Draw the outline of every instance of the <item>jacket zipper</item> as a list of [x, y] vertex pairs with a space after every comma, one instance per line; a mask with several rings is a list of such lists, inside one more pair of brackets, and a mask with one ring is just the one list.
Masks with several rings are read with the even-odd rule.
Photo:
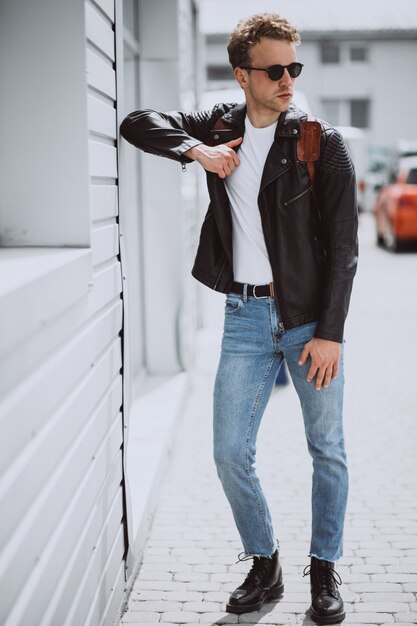
[[274, 181], [279, 178], [291, 169], [291, 164], [270, 179], [266, 181], [260, 189], [258, 195], [263, 192], [264, 189], [268, 186]]
[[288, 201], [284, 202], [284, 206], [288, 206], [302, 197], [308, 193], [312, 190], [312, 187], [310, 185], [307, 189], [300, 193], [296, 196]]

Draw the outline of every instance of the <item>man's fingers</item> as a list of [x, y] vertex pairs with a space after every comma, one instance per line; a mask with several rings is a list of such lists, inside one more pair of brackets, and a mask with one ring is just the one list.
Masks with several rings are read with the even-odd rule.
[[230, 165], [234, 164], [233, 165], [233, 169], [240, 164], [240, 162], [239, 158], [236, 153], [232, 148], [228, 147], [226, 149], [227, 151], [225, 155], [224, 153], [224, 157], [227, 161], [226, 162]]
[[240, 163], [240, 162], [233, 150], [229, 150], [233, 155], [228, 154], [225, 158], [221, 164], [219, 164], [219, 168], [218, 175], [222, 178], [224, 178], [232, 173]]
[[188, 156], [199, 162], [206, 171], [217, 174], [220, 178], [224, 178], [232, 173], [236, 167], [240, 165], [240, 160], [233, 148], [241, 143], [243, 138], [241, 137], [227, 143], [216, 146], [208, 146], [202, 143], [197, 145], [185, 153]]
[[316, 380], [315, 386], [316, 390], [320, 390], [322, 386], [325, 379], [326, 373], [326, 369], [322, 368], [317, 369]]
[[309, 354], [309, 350], [307, 346], [304, 346], [299, 359], [298, 364], [301, 365], [305, 364]]
[[312, 362], [307, 375], [307, 382], [310, 382], [314, 377], [318, 371], [319, 369], [317, 365], [316, 365]]
[[234, 168], [228, 163], [226, 163], [223, 168], [223, 173], [224, 171], [225, 176], [229, 176], [232, 172]]
[[315, 377], [315, 386], [318, 391], [323, 386], [327, 389], [332, 379], [337, 377], [339, 369], [340, 346], [335, 342], [322, 340], [314, 338], [305, 344], [298, 363], [302, 366], [310, 356], [311, 362], [307, 376], [307, 382], [311, 382]]
[[329, 385], [332, 378], [332, 371], [333, 371], [331, 366], [328, 366], [326, 370], [326, 371], [323, 383], [324, 388], [328, 388]]
[[238, 145], [242, 142], [243, 138], [244, 137], [239, 137], [239, 138], [232, 140], [226, 143], [225, 145], [231, 148], [232, 148]]

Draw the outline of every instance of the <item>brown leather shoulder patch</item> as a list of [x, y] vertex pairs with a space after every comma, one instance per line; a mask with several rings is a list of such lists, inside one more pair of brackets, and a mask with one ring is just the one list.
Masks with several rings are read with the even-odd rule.
[[297, 142], [297, 156], [299, 161], [308, 162], [315, 161], [320, 157], [320, 152], [321, 126], [319, 122], [313, 121], [300, 122], [300, 136]]

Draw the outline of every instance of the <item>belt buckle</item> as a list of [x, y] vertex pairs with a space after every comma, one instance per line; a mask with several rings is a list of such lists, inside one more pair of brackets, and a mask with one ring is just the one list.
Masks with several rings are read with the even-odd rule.
[[271, 297], [275, 299], [275, 287], [274, 282], [272, 282], [268, 284], [269, 290], [269, 296], [257, 296], [256, 293], [256, 288], [264, 285], [254, 285], [253, 288], [253, 297], [255, 297], [255, 299], [262, 299], [267, 297]]
[[269, 297], [267, 296], [257, 296], [256, 293], [256, 288], [263, 285], [254, 285], [253, 288], [253, 295], [255, 298], [256, 299], [262, 299], [266, 297]]

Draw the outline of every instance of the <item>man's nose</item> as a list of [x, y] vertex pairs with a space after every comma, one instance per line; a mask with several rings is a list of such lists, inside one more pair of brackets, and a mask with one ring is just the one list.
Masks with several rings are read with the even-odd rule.
[[289, 73], [288, 68], [284, 68], [284, 72], [282, 78], [281, 76], [281, 81], [288, 83], [291, 83], [292, 79]]

